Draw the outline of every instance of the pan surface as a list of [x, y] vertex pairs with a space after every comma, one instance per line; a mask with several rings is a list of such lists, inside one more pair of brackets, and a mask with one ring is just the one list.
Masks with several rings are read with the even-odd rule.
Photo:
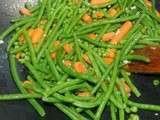
[[[65, 115], [53, 106], [48, 104], [42, 103], [44, 105], [47, 115], [43, 118], [40, 117], [28, 102], [24, 101], [8, 101], [10, 102], [4, 101], [0, 101], [0, 120], [66, 120], [67, 118]], [[132, 97], [135, 101], [140, 102], [151, 104], [160, 104], [160, 86], [158, 87], [154, 87], [152, 83], [154, 79], [160, 79], [160, 75], [133, 75], [133, 79], [135, 83], [135, 84], [139, 89], [142, 94], [142, 98], [135, 98], [133, 95]], [[16, 87], [14, 82], [11, 77], [9, 68], [8, 63], [6, 49], [7, 46], [6, 43], [9, 39], [9, 36], [2, 45], [1, 43], [0, 46], [0, 94], [14, 93], [18, 93], [19, 92]], [[19, 16], [18, 9], [22, 7], [23, 6], [25, 2], [29, 1], [34, 3], [37, 0], [0, 0], [0, 33], [6, 29], [10, 24], [10, 20]], [[160, 111], [159, 113], [147, 111], [139, 111], [140, 119], [141, 120], [160, 120]], [[18, 68], [22, 78], [25, 76], [25, 71], [24, 67], [19, 65]], [[105, 120], [110, 120], [110, 115], [107, 109], [104, 113], [103, 118]]]

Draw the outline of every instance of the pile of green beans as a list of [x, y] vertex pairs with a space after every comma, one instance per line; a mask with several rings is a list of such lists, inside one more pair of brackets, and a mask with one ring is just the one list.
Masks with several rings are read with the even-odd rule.
[[[22, 17], [11, 21], [13, 25], [12, 25], [0, 35], [0, 40], [4, 40], [10, 33], [12, 36], [8, 42], [8, 51], [10, 67], [12, 77], [21, 93], [5, 95], [0, 95], [0, 101], [9, 100], [28, 100], [33, 107], [42, 117], [46, 115], [44, 108], [39, 104], [37, 100], [41, 100], [50, 104], [58, 108], [72, 120], [100, 120], [105, 108], [110, 108], [111, 120], [125, 120], [125, 113], [129, 113], [138, 109], [160, 111], [160, 105], [152, 105], [136, 102], [131, 99], [129, 94], [125, 92], [125, 87], [124, 82], [129, 86], [131, 93], [138, 97], [142, 95], [130, 78], [130, 74], [123, 68], [124, 61], [132, 61], [151, 62], [147, 57], [139, 55], [134, 55], [133, 51], [138, 48], [142, 48], [148, 45], [160, 45], [160, 33], [158, 27], [160, 24], [160, 18], [155, 13], [154, 0], [153, 1], [153, 8], [149, 9], [143, 0], [110, 0], [110, 2], [101, 6], [91, 6], [88, 0], [81, 0], [77, 3], [78, 0], [40, 0], [36, 6], [31, 6], [27, 7], [32, 14], [32, 16], [28, 16], [22, 15]], [[130, 20], [134, 25], [127, 35], [123, 38], [119, 44], [114, 45], [109, 42], [100, 41], [103, 35], [108, 32], [116, 32], [124, 22]], [[31, 28], [41, 28], [44, 30], [44, 34], [35, 47], [32, 43], [32, 39], [27, 30]], [[117, 50], [115, 58], [111, 64], [106, 64], [103, 59], [111, 48]], [[16, 61], [17, 61], [24, 65], [28, 73], [25, 81], [21, 79], [17, 69]], [[75, 70], [73, 65], [77, 62], [83, 64], [86, 69], [85, 73], [80, 73]], [[117, 15], [113, 17], [108, 14], [109, 7], [116, 7], [121, 9]], [[92, 17], [92, 22], [87, 24], [81, 19], [86, 13]], [[94, 18], [94, 13], [100, 11], [106, 12], [103, 18]], [[64, 46], [65, 44], [69, 44], [72, 49], [70, 53], [66, 53]], [[92, 32], [98, 36], [94, 39], [92, 39], [87, 36]], [[139, 117], [131, 113], [129, 120], [135, 120], [131, 118], [139, 118]], [[64, 64], [67, 60], [71, 61], [71, 65], [67, 66]], [[23, 36], [24, 38], [24, 43], [19, 42], [19, 38]], [[84, 54], [88, 55], [88, 63], [83, 57]], [[52, 44], [57, 41], [59, 41], [58, 47]], [[52, 53], [56, 53], [54, 60], [51, 56]], [[87, 93], [87, 95], [79, 95], [79, 93]], [[45, 24], [41, 22], [45, 20]]]

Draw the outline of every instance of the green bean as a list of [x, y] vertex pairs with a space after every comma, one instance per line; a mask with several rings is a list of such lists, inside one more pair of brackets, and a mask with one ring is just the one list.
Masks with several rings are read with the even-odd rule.
[[116, 59], [112, 74], [112, 76], [111, 80], [112, 80], [110, 84], [109, 85], [109, 86], [105, 92], [105, 96], [104, 96], [102, 101], [99, 107], [98, 108], [97, 112], [96, 113], [95, 119], [98, 120], [102, 117], [101, 116], [106, 104], [107, 103], [110, 96], [112, 92], [117, 79], [118, 69], [118, 65], [120, 61], [120, 55], [118, 52], [117, 56], [118, 55]]
[[148, 110], [159, 111], [160, 111], [160, 106], [158, 105], [154, 105], [146, 104], [136, 103], [129, 100], [128, 100], [127, 104], [131, 106], [134, 106], [140, 109]]
[[124, 21], [137, 19], [139, 16], [140, 15], [135, 15], [127, 17], [126, 17], [114, 19], [115, 20], [104, 20], [96, 22], [93, 23], [89, 25], [85, 25], [84, 27], [79, 28], [79, 32], [84, 30], [90, 28], [101, 25], [112, 23], [117, 23], [124, 22]]
[[74, 101], [73, 104], [74, 105], [78, 107], [85, 108], [94, 108], [99, 105], [102, 100], [101, 99], [100, 97], [98, 100], [87, 102], [78, 101]]
[[40, 21], [44, 13], [45, 8], [47, 3], [47, 0], [42, 0], [41, 5], [41, 9], [40, 9], [38, 18], [36, 20], [33, 25], [33, 28], [35, 28]]
[[70, 97], [80, 101], [85, 101], [94, 100], [95, 98], [96, 97], [90, 96], [85, 96], [81, 97], [81, 96], [70, 95], [67, 97]]
[[7, 51], [9, 51], [11, 47], [18, 38], [23, 31], [29, 27], [32, 23], [29, 23], [25, 25], [11, 38], [12, 39], [8, 42], [8, 46]]
[[[49, 30], [51, 26], [52, 25], [55, 18], [60, 9], [62, 9], [62, 7], [64, 7], [63, 11], [67, 8], [63, 6], [65, 5], [63, 4], [59, 6], [55, 11], [51, 17], [49, 21], [45, 27], [44, 29], [46, 36], [48, 34], [49, 37], [54, 37], [52, 36], [50, 36], [54, 34], [53, 31], [57, 32], [55, 30], [55, 29], [50, 32], [49, 31]], [[44, 35], [37, 47], [37, 51], [39, 52], [44, 42], [45, 37]], [[48, 37], [47, 39], [49, 39]], [[49, 35], [48, 33], [49, 32]], [[50, 39], [51, 39], [52, 38], [50, 38]]]
[[89, 75], [84, 73], [85, 74], [82, 74], [75, 72], [71, 69], [64, 66], [62, 62], [62, 57], [63, 59], [64, 52], [61, 52], [60, 50], [59, 55], [57, 58], [58, 63], [59, 65], [63, 70], [65, 72], [69, 75], [73, 77], [75, 77], [79, 79], [86, 80], [90, 82], [95, 83], [98, 81], [96, 80], [93, 78], [91, 78], [93, 77]]
[[65, 88], [64, 88], [58, 92], [62, 93], [65, 93], [66, 91], [70, 91], [83, 88], [87, 88], [86, 87], [85, 83], [83, 83], [81, 84], [72, 86]]
[[40, 5], [37, 5], [33, 6], [30, 10], [30, 12], [33, 12], [39, 9], [40, 7]]
[[122, 81], [118, 80], [115, 82], [118, 84], [120, 91], [122, 95], [123, 101], [126, 103], [128, 99], [127, 93], [125, 91], [125, 86], [124, 86]]
[[90, 53], [91, 49], [88, 49], [88, 56], [90, 60], [94, 70], [97, 76], [97, 78], [100, 78], [101, 76], [101, 74], [98, 66], [95, 59], [91, 53], [91, 51]]
[[141, 94], [132, 82], [125, 71], [121, 71], [121, 73], [124, 78], [124, 79], [128, 85], [131, 89], [134, 94], [135, 94], [138, 98]]
[[56, 28], [53, 28], [55, 29], [51, 32], [51, 36], [50, 37], [46, 43], [41, 50], [38, 55], [38, 59], [40, 59], [41, 56], [45, 50], [53, 41], [52, 37], [54, 36], [52, 35], [56, 35], [55, 34], [60, 27], [67, 15], [67, 12], [65, 12], [62, 17], [58, 24], [57, 24]]
[[19, 21], [21, 22], [16, 23], [8, 28], [7, 30], [3, 32], [0, 36], [0, 40], [2, 40], [14, 30], [18, 27], [30, 22], [35, 20], [35, 18], [30, 18], [23, 21]]
[[125, 58], [130, 61], [135, 61], [133, 60], [137, 61], [141, 61], [146, 63], [150, 62], [150, 59], [147, 57], [140, 55], [129, 55]]
[[56, 98], [52, 97], [53, 98], [48, 98], [44, 97], [41, 99], [45, 102], [52, 103], [60, 103], [61, 101]]
[[110, 100], [117, 108], [122, 109], [124, 108], [124, 106], [121, 101], [120, 103], [117, 99], [116, 101], [116, 97], [113, 95], [111, 95]]
[[54, 75], [57, 81], [60, 79], [60, 76], [57, 70], [56, 69], [55, 63], [53, 62], [48, 51], [45, 52], [45, 53], [48, 63], [53, 75]]
[[112, 103], [110, 106], [111, 118], [112, 120], [116, 120], [116, 113], [115, 109], [116, 109], [114, 105]]
[[93, 120], [95, 117], [94, 113], [90, 110], [85, 110], [85, 113], [89, 115]]
[[13, 23], [24, 21], [27, 19], [30, 19], [30, 17], [34, 18], [35, 17], [38, 15], [38, 11], [37, 11], [33, 13], [32, 12], [32, 16], [22, 16], [22, 17], [11, 20], [12, 24]]
[[78, 60], [84, 64], [86, 67], [86, 64], [83, 59], [82, 56], [81, 52], [82, 54], [81, 49], [79, 46], [79, 43], [77, 37], [76, 36], [74, 37], [75, 41], [74, 39], [75, 46], [75, 50]]
[[124, 110], [123, 109], [119, 109], [119, 120], [125, 120], [124, 114]]
[[114, 64], [110, 65], [106, 72], [102, 77], [100, 81], [98, 83], [93, 89], [91, 93], [92, 94], [96, 93], [96, 92], [106, 78], [110, 72], [113, 66], [113, 65]]
[[78, 37], [82, 40], [86, 41], [98, 47], [109, 48], [120, 48], [120, 46], [118, 45], [106, 44], [102, 42], [100, 42], [96, 40], [94, 40], [94, 41], [86, 37], [82, 36]]
[[65, 113], [65, 114], [73, 120], [79, 120], [79, 116], [76, 116], [74, 113], [73, 115], [70, 108], [65, 106], [61, 104], [55, 104], [55, 106]]
[[71, 23], [67, 31], [66, 30], [66, 34], [68, 34], [72, 31], [73, 27], [77, 24], [78, 20], [79, 22], [81, 18], [88, 10], [85, 10], [77, 16], [76, 15], [74, 21], [71, 21]]
[[51, 95], [57, 91], [61, 90], [62, 89], [66, 88], [70, 86], [78, 84], [82, 82], [81, 80], [72, 80], [74, 81], [70, 81], [62, 84], [59, 84], [50, 89], [47, 90], [45, 94], [47, 95], [45, 96], [50, 96]]
[[30, 63], [26, 62], [24, 63], [27, 68], [29, 69], [36, 79], [37, 81], [42, 87], [47, 89], [48, 87], [44, 82], [44, 80], [40, 77], [42, 76], [39, 76], [38, 72], [36, 70]]
[[110, 24], [106, 24], [106, 25], [101, 31], [97, 39], [99, 41], [105, 33], [110, 27], [111, 25]]
[[[14, 80], [20, 91], [24, 94], [28, 93], [27, 92], [22, 86], [22, 84], [20, 79], [18, 75], [18, 73], [16, 67], [16, 63], [15, 59], [13, 55], [9, 55], [9, 59], [11, 71], [12, 77], [13, 75]], [[45, 116], [45, 112], [41, 105], [34, 99], [28, 99], [28, 100], [30, 103], [41, 116]]]
[[41, 98], [41, 96], [37, 94], [9, 94], [7, 95], [0, 95], [0, 100], [19, 100], [24, 99], [37, 98]]
[[32, 41], [28, 34], [29, 33], [25, 30], [24, 29], [23, 34], [27, 42], [28, 46], [30, 50], [31, 58], [33, 65], [36, 65], [36, 55], [34, 49], [32, 45]]
[[65, 82], [69, 76], [67, 75], [69, 74], [64, 74], [61, 78], [60, 80], [59, 78], [58, 84]]
[[[13, 54], [17, 53], [21, 51], [23, 51], [29, 46], [27, 44], [23, 44], [25, 45], [21, 46], [18, 48], [12, 49], [8, 51], [12, 54]], [[10, 49], [10, 48], [9, 47], [9, 49]]]

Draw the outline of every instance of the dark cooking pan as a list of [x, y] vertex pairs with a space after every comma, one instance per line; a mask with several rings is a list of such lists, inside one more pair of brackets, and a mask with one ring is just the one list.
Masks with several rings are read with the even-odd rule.
[[[53, 106], [45, 103], [40, 103], [44, 105], [47, 115], [43, 118], [40, 117], [34, 110], [30, 104], [25, 101], [12, 101], [6, 102], [0, 101], [0, 120], [66, 120], [67, 118], [65, 115]], [[143, 93], [142, 97], [136, 99], [136, 101], [153, 104], [160, 104], [160, 87], [154, 87], [152, 83], [154, 79], [160, 79], [160, 75], [144, 75], [136, 74], [132, 76], [136, 85], [139, 89], [141, 93]], [[0, 94], [9, 93], [14, 93], [18, 92], [18, 91], [11, 77], [8, 63], [8, 59], [6, 51], [6, 43], [2, 44], [0, 44]], [[0, 33], [10, 25], [10, 20], [18, 16], [19, 15], [18, 10], [21, 6], [23, 6], [25, 2], [29, 1], [34, 3], [37, 0], [0, 0]], [[140, 111], [137, 113], [139, 113], [141, 120], [160, 120], [160, 113], [158, 113], [147, 111]], [[103, 118], [105, 120], [110, 120], [110, 114], [108, 114], [108, 110], [106, 109], [104, 113]], [[25, 70], [22, 65], [21, 67], [20, 64], [18, 67], [21, 74], [21, 77], [25, 76]], [[132, 99], [135, 99], [133, 96]], [[7, 40], [4, 41], [7, 42]], [[158, 7], [158, 2], [157, 5]]]

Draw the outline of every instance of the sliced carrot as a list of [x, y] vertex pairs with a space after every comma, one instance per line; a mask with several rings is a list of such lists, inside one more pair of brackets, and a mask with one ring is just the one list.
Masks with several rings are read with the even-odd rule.
[[107, 64], [111, 64], [113, 61], [116, 55], [116, 49], [111, 48], [110, 50], [109, 48], [109, 53], [107, 55], [104, 59], [105, 63]]
[[80, 62], [76, 62], [74, 65], [74, 68], [76, 72], [81, 73], [85, 73], [86, 71], [86, 69], [84, 65]]
[[35, 30], [32, 28], [31, 27], [28, 31], [29, 36], [32, 38], [33, 35]]
[[131, 93], [131, 90], [129, 86], [128, 87], [128, 83], [127, 85], [123, 80], [124, 87], [126, 88], [124, 88], [126, 93]]
[[156, 11], [156, 14], [159, 18], [160, 16], [160, 12], [158, 11]]
[[72, 46], [69, 44], [65, 44], [64, 47], [65, 52], [67, 53], [71, 53], [72, 51]]
[[32, 16], [32, 13], [26, 8], [21, 8], [20, 11], [21, 14], [28, 16]]
[[109, 57], [114, 58], [116, 55], [116, 49], [112, 48], [110, 49], [109, 50], [109, 54], [106, 56]]
[[16, 58], [18, 61], [21, 57], [22, 53], [20, 52], [18, 52], [15, 57], [16, 57]]
[[104, 17], [104, 13], [101, 11], [95, 13], [96, 18], [103, 18]]
[[19, 41], [22, 45], [23, 44], [25, 43], [25, 39], [23, 35], [21, 34], [19, 37]]
[[84, 92], [78, 92], [77, 96], [84, 97], [92, 95], [91, 94], [91, 93], [87, 91], [82, 91]]
[[91, 64], [91, 62], [86, 52], [84, 55], [83, 53], [83, 58], [85, 61], [86, 62], [89, 64]]
[[86, 36], [91, 39], [96, 39], [97, 35], [93, 33], [89, 34]]
[[116, 15], [118, 11], [114, 8], [110, 8], [108, 11], [108, 14], [112, 17]]
[[93, 5], [103, 5], [111, 1], [112, 0], [90, 0], [90, 4]]
[[44, 34], [44, 30], [41, 28], [36, 28], [32, 34], [33, 34], [32, 37], [32, 43], [34, 44], [38, 43], [43, 36]]
[[51, 57], [53, 60], [56, 59], [57, 54], [58, 53], [54, 52], [52, 54], [51, 52]]
[[152, 7], [152, 2], [149, 0], [144, 0], [145, 3], [150, 10]]
[[59, 46], [60, 45], [60, 41], [57, 40], [53, 42], [53, 46]]
[[72, 61], [68, 60], [65, 60], [64, 63], [65, 66], [71, 66], [72, 65]]
[[87, 14], [85, 14], [82, 18], [82, 19], [84, 22], [89, 24], [90, 23], [93, 21], [91, 16]]
[[114, 32], [110, 32], [105, 34], [104, 34], [102, 38], [102, 41], [107, 42], [109, 41], [114, 37], [115, 33]]
[[114, 58], [108, 57], [104, 57], [103, 59], [106, 64], [111, 64], [113, 62]]
[[121, 41], [124, 37], [125, 36], [126, 36], [132, 27], [132, 22], [130, 21], [126, 21], [117, 31], [115, 34], [116, 35], [112, 38], [111, 42], [112, 44], [116, 44]]

